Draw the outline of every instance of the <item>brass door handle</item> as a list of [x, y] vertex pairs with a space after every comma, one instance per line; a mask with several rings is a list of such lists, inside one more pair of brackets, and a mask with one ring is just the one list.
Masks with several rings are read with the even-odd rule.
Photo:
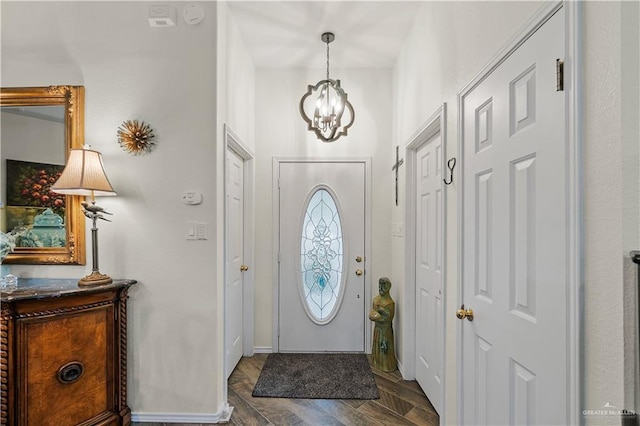
[[460, 308], [456, 312], [456, 317], [461, 320], [466, 318], [469, 321], [473, 321], [474, 315], [473, 311], [470, 307], [465, 310], [464, 304], [462, 304]]
[[243, 272], [248, 270], [250, 268], [246, 265], [241, 265], [240, 270]]
[[363, 275], [364, 272], [360, 269], [356, 269], [355, 273], [358, 277], [359, 276]]

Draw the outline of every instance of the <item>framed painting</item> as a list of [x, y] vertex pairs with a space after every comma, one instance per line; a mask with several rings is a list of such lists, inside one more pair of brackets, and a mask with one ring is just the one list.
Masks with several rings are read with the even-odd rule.
[[66, 196], [51, 191], [51, 187], [61, 175], [65, 165], [60, 165], [13, 160], [7, 159], [6, 164], [6, 231], [17, 233], [18, 237], [16, 241], [16, 247], [66, 247], [66, 234], [64, 221], [66, 204]]

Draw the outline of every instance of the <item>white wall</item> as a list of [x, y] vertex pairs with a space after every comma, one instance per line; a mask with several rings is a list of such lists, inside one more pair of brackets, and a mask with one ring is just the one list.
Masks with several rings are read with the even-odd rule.
[[255, 66], [245, 46], [242, 36], [226, 2], [219, 2], [218, 36], [218, 62], [219, 66], [218, 79], [218, 98], [223, 104], [219, 106], [218, 117], [219, 123], [224, 123], [230, 126], [233, 131], [249, 150], [255, 151]]
[[[585, 244], [584, 315], [585, 338], [584, 349], [584, 409], [598, 410], [607, 402], [619, 407], [633, 408], [633, 395], [625, 397], [623, 315], [623, 256], [628, 255], [626, 242], [638, 243], [638, 116], [638, 34], [639, 16], [636, 5], [623, 5], [619, 2], [584, 2], [583, 40], [584, 50], [584, 141], [584, 240]], [[447, 145], [448, 157], [455, 156], [457, 151], [457, 93], [542, 4], [520, 2], [425, 2], [394, 68], [394, 137], [403, 144], [444, 101], [448, 104]], [[446, 312], [455, 312], [457, 300], [457, 188], [455, 184], [448, 188], [447, 219]], [[456, 320], [452, 315], [447, 317], [445, 418], [448, 423], [456, 423]], [[404, 262], [402, 239], [394, 239], [393, 280], [402, 282]], [[405, 213], [400, 209], [393, 211], [392, 222], [402, 222]], [[621, 84], [621, 73], [629, 85]], [[621, 72], [621, 59], [627, 62]], [[588, 422], [599, 421], [591, 417]]]
[[[347, 93], [355, 111], [355, 121], [347, 137], [343, 137], [332, 143], [324, 143], [316, 139], [314, 134], [306, 130], [306, 125], [298, 110], [298, 104], [308, 85], [324, 78], [325, 70], [317, 69], [260, 69], [256, 70], [256, 154], [259, 159], [256, 170], [256, 334], [256, 346], [258, 350], [270, 350], [273, 344], [272, 327], [272, 297], [277, 285], [272, 278], [273, 219], [272, 214], [272, 169], [271, 158], [276, 157], [371, 157], [373, 174], [372, 225], [373, 250], [367, 257], [366, 265], [368, 278], [377, 289], [377, 278], [391, 274], [391, 227], [391, 210], [395, 205], [393, 195], [391, 167], [395, 158], [390, 147], [394, 142], [391, 137], [391, 75], [390, 70], [362, 69], [331, 69], [331, 77], [341, 79], [341, 85]], [[391, 289], [394, 296], [398, 283]]]
[[[106, 171], [118, 195], [97, 200], [103, 207], [114, 213], [113, 223], [100, 223], [100, 269], [114, 278], [136, 278], [140, 283], [130, 291], [129, 308], [128, 402], [134, 414], [176, 413], [187, 417], [191, 413], [213, 419], [223, 405], [223, 358], [221, 281], [215, 280], [218, 274], [216, 213], [216, 143], [220, 140], [216, 122], [216, 3], [201, 2], [206, 17], [200, 26], [188, 28], [180, 18], [185, 2], [168, 3], [177, 9], [178, 25], [174, 28], [150, 28], [147, 22], [149, 2], [10, 2], [2, 1], [2, 86], [45, 86], [55, 84], [84, 85], [86, 89], [85, 131], [87, 143], [103, 153]], [[133, 156], [123, 151], [117, 143], [117, 127], [127, 119], [145, 120], [155, 130], [157, 145], [154, 151], [145, 156]], [[91, 271], [91, 266], [33, 266], [11, 265], [11, 272], [22, 277], [79, 277]], [[207, 241], [185, 241], [187, 220], [208, 221], [210, 234]], [[187, 207], [180, 198], [185, 189], [203, 192], [203, 204]]]
[[[622, 41], [627, 37], [623, 32], [621, 2], [588, 2], [584, 8], [585, 25], [584, 52], [584, 238], [585, 262], [584, 302], [585, 362], [585, 409], [598, 409], [608, 402], [615, 406], [625, 407], [624, 384], [624, 366], [623, 303], [624, 299], [623, 254], [623, 164], [623, 109], [622, 96], [623, 90], [621, 76]], [[589, 423], [598, 419], [587, 419]]]

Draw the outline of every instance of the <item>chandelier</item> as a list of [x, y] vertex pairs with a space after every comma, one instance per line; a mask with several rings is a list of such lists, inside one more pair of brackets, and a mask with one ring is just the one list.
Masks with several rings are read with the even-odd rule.
[[[354, 123], [354, 109], [347, 99], [347, 95], [340, 85], [340, 80], [331, 80], [329, 74], [329, 44], [335, 40], [335, 35], [330, 32], [326, 32], [321, 35], [321, 40], [326, 43], [326, 79], [319, 81], [316, 85], [307, 85], [307, 91], [300, 100], [300, 112], [307, 125], [307, 129], [314, 132], [319, 140], [326, 142], [333, 142], [342, 136], [346, 136], [349, 127]], [[306, 113], [314, 109], [310, 115]]]

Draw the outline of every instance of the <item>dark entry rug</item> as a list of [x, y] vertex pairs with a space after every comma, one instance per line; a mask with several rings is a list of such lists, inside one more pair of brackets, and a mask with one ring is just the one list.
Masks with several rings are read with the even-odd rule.
[[378, 389], [367, 357], [363, 354], [316, 354], [274, 353], [268, 355], [252, 394], [255, 397], [293, 398], [316, 399], [379, 399]]

